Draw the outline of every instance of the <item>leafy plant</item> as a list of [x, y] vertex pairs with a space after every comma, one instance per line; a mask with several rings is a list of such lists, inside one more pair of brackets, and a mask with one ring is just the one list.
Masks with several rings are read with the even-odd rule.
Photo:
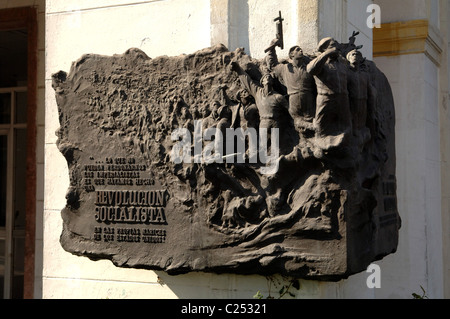
[[256, 291], [258, 292], [252, 297], [255, 299], [263, 299], [264, 297], [261, 293], [260, 291]]
[[422, 295], [416, 294], [417, 293], [412, 293], [413, 299], [430, 299], [426, 296], [426, 292], [425, 290], [421, 285], [420, 287], [422, 291]]
[[[288, 278], [283, 276], [280, 280], [274, 276], [267, 276], [268, 290], [268, 295], [265, 299], [276, 299], [272, 294], [272, 287], [278, 290], [278, 295], [277, 299], [280, 299], [287, 295], [293, 297], [297, 296], [290, 290], [293, 288], [299, 291], [300, 287], [300, 281], [297, 279]], [[258, 291], [253, 297], [255, 299], [264, 299], [264, 295], [260, 292], [262, 291]]]

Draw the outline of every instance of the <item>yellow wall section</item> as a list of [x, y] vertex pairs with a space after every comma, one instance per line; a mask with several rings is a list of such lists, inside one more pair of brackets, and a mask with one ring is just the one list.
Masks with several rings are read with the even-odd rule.
[[381, 24], [381, 28], [373, 28], [373, 57], [386, 56], [391, 56], [409, 54], [424, 53], [426, 49], [426, 41], [428, 37], [429, 24], [428, 20], [425, 19], [421, 20], [414, 20], [410, 21]]

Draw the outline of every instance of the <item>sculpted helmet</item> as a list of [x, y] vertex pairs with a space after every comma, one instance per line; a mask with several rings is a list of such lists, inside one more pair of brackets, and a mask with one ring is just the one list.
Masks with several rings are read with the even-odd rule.
[[318, 45], [317, 50], [318, 52], [323, 53], [328, 47], [331, 41], [336, 41], [331, 37], [328, 37], [321, 39]]

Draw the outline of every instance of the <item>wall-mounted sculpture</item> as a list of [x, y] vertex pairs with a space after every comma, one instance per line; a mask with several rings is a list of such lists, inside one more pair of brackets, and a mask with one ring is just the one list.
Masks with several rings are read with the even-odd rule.
[[62, 212], [64, 226], [60, 244], [69, 252], [94, 259], [109, 259], [117, 266], [163, 270], [173, 274], [195, 271], [268, 274], [278, 273], [310, 279], [338, 280], [366, 269], [369, 264], [396, 250], [400, 223], [396, 201], [394, 114], [394, 104], [388, 81], [374, 63], [363, 58], [354, 43], [356, 34], [352, 34], [349, 43], [342, 44], [328, 37], [318, 44], [317, 52], [305, 53], [297, 45], [291, 48], [288, 60], [278, 60], [276, 50], [282, 43], [279, 36], [268, 46], [266, 59], [253, 59], [240, 48], [233, 52], [220, 45], [182, 56], [150, 58], [139, 49], [131, 49], [121, 55], [103, 56], [89, 54], [74, 62], [68, 75], [61, 71], [52, 75], [59, 114], [58, 147], [67, 160], [70, 180], [66, 206]]

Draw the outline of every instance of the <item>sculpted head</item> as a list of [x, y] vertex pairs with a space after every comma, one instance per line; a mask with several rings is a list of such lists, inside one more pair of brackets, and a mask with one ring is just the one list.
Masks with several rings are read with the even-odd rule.
[[289, 58], [292, 60], [300, 59], [304, 56], [303, 54], [303, 50], [298, 46], [293, 46], [289, 51]]
[[249, 93], [246, 89], [241, 89], [236, 95], [236, 100], [241, 101], [243, 100], [241, 99], [245, 99], [248, 98], [250, 94]]
[[319, 42], [317, 50], [318, 52], [322, 53], [329, 49], [334, 48], [338, 48], [338, 42], [332, 38], [331, 37], [328, 37], [324, 38]]
[[349, 52], [346, 57], [350, 64], [353, 65], [357, 65], [363, 61], [363, 57], [361, 52], [355, 49]]
[[260, 84], [263, 86], [265, 94], [267, 95], [271, 93], [272, 93], [273, 78], [272, 77], [270, 73], [264, 73], [260, 81]]

